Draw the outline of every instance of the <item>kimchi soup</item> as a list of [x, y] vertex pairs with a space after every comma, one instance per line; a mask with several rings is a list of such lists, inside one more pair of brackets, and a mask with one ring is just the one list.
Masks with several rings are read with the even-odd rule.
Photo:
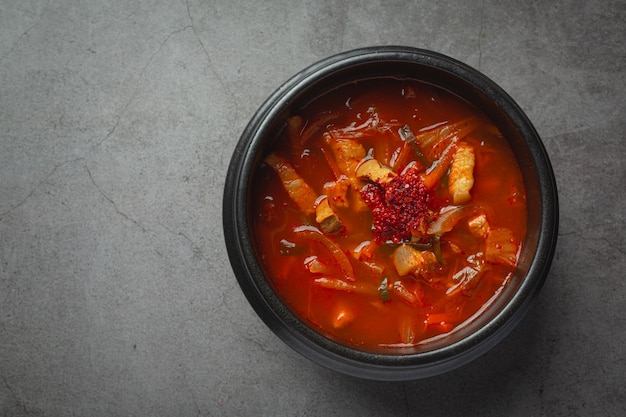
[[422, 345], [460, 328], [486, 310], [512, 278], [525, 237], [527, 210], [523, 180], [515, 157], [498, 128], [476, 108], [450, 92], [416, 80], [381, 78], [349, 84], [322, 96], [290, 116], [253, 176], [251, 216], [256, 250], [270, 285], [294, 314], [318, 332], [338, 342], [365, 350]]

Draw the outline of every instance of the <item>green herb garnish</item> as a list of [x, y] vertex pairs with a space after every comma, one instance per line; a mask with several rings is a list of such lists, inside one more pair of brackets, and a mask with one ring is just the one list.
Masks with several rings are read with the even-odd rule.
[[385, 302], [389, 301], [390, 298], [388, 286], [388, 279], [387, 277], [383, 277], [378, 287], [379, 294], [381, 301]]

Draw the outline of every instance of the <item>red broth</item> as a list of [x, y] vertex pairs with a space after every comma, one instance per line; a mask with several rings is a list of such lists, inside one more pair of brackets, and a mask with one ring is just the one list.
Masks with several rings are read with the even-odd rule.
[[527, 212], [524, 186], [517, 161], [498, 129], [476, 108], [447, 91], [413, 80], [377, 79], [348, 85], [323, 96], [294, 114], [254, 176], [252, 214], [257, 251], [269, 281], [283, 302], [302, 320], [328, 338], [366, 350], [419, 345], [458, 329], [489, 306], [512, 277], [525, 236]]

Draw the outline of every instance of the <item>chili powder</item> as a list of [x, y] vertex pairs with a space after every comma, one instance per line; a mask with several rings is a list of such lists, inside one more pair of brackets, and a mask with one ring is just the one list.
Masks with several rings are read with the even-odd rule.
[[372, 230], [375, 241], [380, 244], [389, 241], [395, 242], [408, 241], [411, 237], [413, 231], [419, 230], [430, 214], [433, 201], [432, 193], [425, 187], [416, 169], [409, 169], [386, 183], [368, 183], [360, 191], [361, 196], [372, 212], [373, 221]]

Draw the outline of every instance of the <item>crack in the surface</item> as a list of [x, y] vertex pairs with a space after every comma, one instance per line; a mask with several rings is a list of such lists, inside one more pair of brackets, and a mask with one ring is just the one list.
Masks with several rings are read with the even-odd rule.
[[84, 160], [84, 157], [79, 157], [56, 164], [32, 189], [24, 198], [0, 214], [0, 219], [9, 214], [23, 205], [28, 201], [47, 179], [49, 179], [57, 170], [63, 166], [80, 160]]
[[[190, 245], [192, 254], [196, 258], [204, 260], [211, 267], [211, 263], [209, 260], [204, 254], [200, 245], [195, 242], [183, 232], [177, 232], [172, 230], [160, 222], [156, 223], [164, 229], [164, 230], [173, 235], [181, 237], [184, 240]], [[162, 256], [158, 251], [158, 253]]]
[[[182, 376], [184, 384], [187, 388], [188, 391], [191, 397], [192, 403], [195, 408], [196, 414], [196, 416], [202, 416], [203, 414], [199, 403], [198, 402], [196, 395], [189, 382], [187, 378], [187, 373], [183, 366], [180, 366], [183, 368], [181, 372], [182, 372]], [[186, 331], [185, 329], [185, 333], [189, 333]]]
[[8, 51], [0, 57], [0, 61], [6, 59], [17, 47], [25, 36], [26, 36], [39, 24], [43, 17], [49, 5], [50, 0], [48, 0], [42, 10], [35, 22], [28, 28], [23, 32]]
[[[4, 211], [0, 213], [0, 219], [7, 215], [27, 202], [34, 194], [44, 181], [56, 172], [56, 170], [66, 164], [80, 160], [84, 160], [84, 156], [83, 156], [56, 164], [51, 171], [46, 174], [33, 188], [24, 198]], [[138, 93], [139, 87], [136, 87], [131, 97], [126, 103], [117, 117], [113, 127], [107, 133], [104, 138], [94, 145], [86, 152], [88, 153], [101, 145], [111, 137], [116, 130], [131, 104], [135, 99]], [[170, 32], [160, 44], [158, 49], [152, 54], [142, 69], [135, 84], [139, 84], [154, 59], [161, 51], [167, 42], [175, 35], [192, 27], [188, 25]], [[27, 30], [24, 34], [33, 29], [38, 22], [37, 22]], [[128, 218], [142, 228], [145, 231], [144, 227], [140, 225], [135, 221]], [[88, 170], [90, 176], [93, 183], [93, 178]], [[99, 191], [104, 195], [101, 191], [94, 182]], [[48, 7], [48, 2], [43, 10]], [[38, 20], [41, 20], [41, 15]], [[112, 200], [108, 199], [113, 203]]]
[[38, 184], [20, 201], [16, 204], [12, 206], [7, 210], [1, 213], [0, 214], [0, 220], [5, 216], [9, 214], [13, 211], [17, 209], [27, 202], [33, 195], [39, 187], [43, 181], [43, 180]]
[[139, 89], [139, 85], [143, 78], [147, 70], [156, 56], [159, 54], [165, 45], [173, 36], [193, 27], [188, 25], [173, 31], [166, 36], [157, 49], [150, 57], [140, 72], [135, 83], [135, 88], [130, 98], [125, 104], [117, 117], [113, 126], [107, 133], [104, 138], [94, 145], [93, 144], [92, 149], [99, 147], [111, 137], [117, 129], [120, 123], [130, 106], [137, 97]]
[[603, 236], [597, 237], [586, 236], [583, 232], [577, 231], [569, 231], [567, 232], [559, 232], [558, 235], [559, 238], [570, 236], [574, 236], [585, 241], [597, 241], [605, 243], [606, 245], [622, 254], [626, 254], [626, 249], [623, 248], [617, 245], [606, 237]]
[[480, 23], [478, 37], [478, 70], [482, 70], [482, 55], [483, 53], [482, 48], [482, 44], [481, 40], [484, 35], [484, 31], [485, 9], [485, 1], [483, 0], [481, 1], [480, 16]]
[[121, 211], [113, 199], [112, 199], [99, 187], [94, 178], [89, 168], [85, 165], [84, 167], [89, 177], [92, 184], [103, 198], [109, 202], [113, 207], [118, 214], [138, 227], [144, 232], [147, 232], [147, 229], [140, 223], [136, 220], [132, 218], [125, 213]]
[[13, 388], [9, 383], [7, 379], [2, 375], [0, 375], [0, 377], [6, 388], [15, 405], [15, 408], [19, 409], [26, 415], [28, 411], [26, 405], [22, 402]]
[[191, 29], [206, 57], [208, 62], [208, 67], [224, 90], [226, 91], [229, 97], [235, 97], [230, 89], [226, 83], [217, 71], [213, 63], [213, 61], [209, 52], [201, 38], [194, 23], [190, 7], [189, 0], [186, 0], [186, 7]]

